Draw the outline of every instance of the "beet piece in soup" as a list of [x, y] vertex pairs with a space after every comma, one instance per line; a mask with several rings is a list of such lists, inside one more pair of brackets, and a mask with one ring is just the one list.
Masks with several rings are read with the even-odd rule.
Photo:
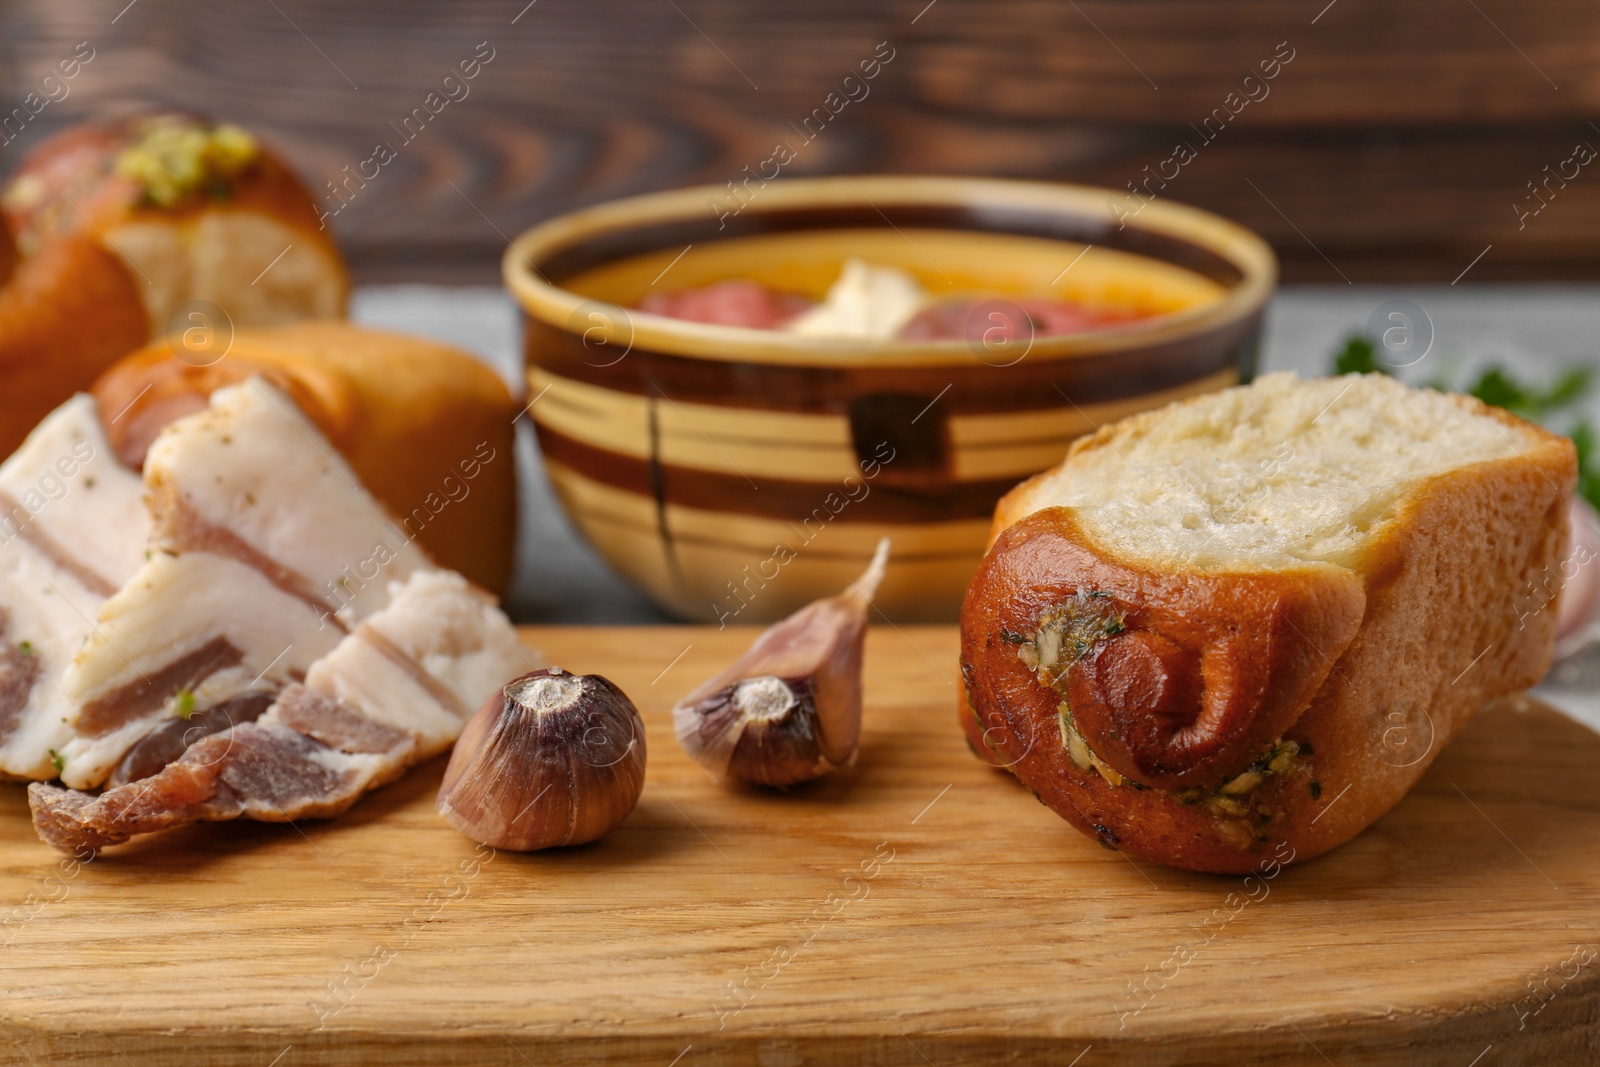
[[1002, 298], [944, 301], [925, 308], [901, 332], [900, 339], [908, 341], [928, 341], [983, 337], [993, 340], [1027, 340], [1031, 328], [1032, 336], [1047, 336], [1078, 333], [1118, 326], [1145, 317], [1134, 313], [1102, 311], [1069, 302], [1038, 298], [1007, 299]]
[[669, 292], [651, 293], [637, 305], [642, 311], [682, 320], [709, 324], [764, 329], [777, 329], [815, 304], [814, 300], [799, 294], [777, 291], [751, 280], [728, 280], [705, 286]]

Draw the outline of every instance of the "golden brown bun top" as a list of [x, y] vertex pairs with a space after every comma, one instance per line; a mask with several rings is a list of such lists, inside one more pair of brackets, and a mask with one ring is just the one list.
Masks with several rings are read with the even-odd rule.
[[258, 374], [287, 392], [341, 451], [349, 456], [362, 432], [371, 432], [373, 421], [416, 425], [437, 420], [433, 408], [472, 407], [506, 413], [507, 422], [516, 411], [502, 378], [470, 354], [431, 340], [331, 320], [275, 328], [238, 331], [224, 357], [208, 363], [183, 351], [174, 338], [159, 339], [117, 362], [93, 386], [112, 445], [131, 468], [141, 469], [146, 450], [160, 430], [176, 419], [205, 407], [211, 392]]
[[[970, 586], [963, 611], [963, 662], [1003, 705], [1021, 707], [1047, 700], [1044, 716], [1054, 717], [1056, 702], [1068, 693], [1076, 725], [1102, 760], [1128, 778], [1166, 790], [1215, 785], [1255, 758], [1296, 720], [1360, 625], [1366, 598], [1360, 578], [1341, 568], [1309, 566], [1301, 570], [1226, 575], [1166, 574], [1106, 557], [1085, 540], [1069, 508], [1052, 508], [1033, 513], [1001, 533]], [[1018, 654], [1024, 641], [1032, 645], [1044, 619], [1058, 619], [1060, 660], [1031, 666]], [[1041, 672], [1068, 690], [1062, 695], [1041, 684]]]
[[110, 230], [123, 223], [143, 218], [186, 216], [221, 207], [254, 210], [291, 226], [338, 258], [331, 232], [322, 227], [312, 198], [283, 160], [244, 130], [191, 115], [159, 113], [81, 124], [58, 133], [30, 152], [6, 186], [0, 205], [22, 255], [30, 255], [54, 234]]
[[187, 327], [196, 314], [242, 326], [266, 326], [305, 319], [342, 316], [350, 285], [331, 231], [321, 228], [315, 202], [281, 160], [242, 129], [182, 115], [159, 114], [77, 125], [40, 144], [0, 192], [0, 431], [0, 455], [8, 454], [41, 419], [75, 392], [85, 390], [119, 358], [171, 328]]
[[123, 461], [138, 470], [154, 437], [173, 420], [203, 409], [214, 390], [259, 375], [286, 392], [348, 461], [363, 484], [435, 558], [487, 589], [499, 592], [509, 578], [515, 526], [513, 423], [518, 408], [501, 376], [470, 354], [435, 341], [331, 320], [238, 331], [224, 357], [203, 366], [183, 360], [197, 358], [169, 339], [158, 340], [117, 362], [92, 387], [112, 446]]

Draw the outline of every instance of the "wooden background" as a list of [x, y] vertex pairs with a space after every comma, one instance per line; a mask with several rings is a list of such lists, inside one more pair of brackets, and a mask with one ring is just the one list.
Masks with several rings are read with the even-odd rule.
[[0, 155], [2, 171], [49, 131], [88, 113], [153, 104], [198, 108], [257, 128], [286, 150], [315, 188], [358, 161], [484, 40], [496, 58], [334, 221], [362, 280], [493, 281], [504, 238], [557, 211], [630, 193], [733, 178], [758, 161], [884, 40], [896, 51], [865, 99], [848, 107], [786, 172], [924, 172], [1042, 177], [1122, 186], [1161, 160], [1282, 41], [1295, 51], [1263, 100], [1248, 106], [1163, 194], [1224, 213], [1264, 232], [1281, 251], [1291, 281], [1452, 281], [1482, 252], [1468, 279], [1587, 277], [1600, 264], [1600, 168], [1590, 165], [1520, 227], [1516, 205], [1535, 206], [1527, 184], [1570, 157], [1578, 142], [1600, 145], [1600, 17], [1590, 0], [960, 0], [535, 0], [427, 0], [326, 4], [297, 0], [7, 0], [0, 8], [0, 85], [8, 112], [81, 40], [96, 50], [64, 100], [49, 105]]

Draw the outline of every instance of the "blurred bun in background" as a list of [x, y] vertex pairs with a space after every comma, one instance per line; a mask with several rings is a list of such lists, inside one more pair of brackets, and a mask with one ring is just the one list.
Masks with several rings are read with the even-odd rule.
[[157, 337], [176, 332], [198, 363], [220, 357], [234, 328], [343, 317], [350, 285], [341, 255], [305, 187], [279, 157], [243, 128], [178, 113], [154, 113], [71, 127], [42, 143], [26, 157], [0, 194], [0, 391], [0, 455], [9, 454], [40, 419], [74, 392], [86, 388], [115, 360]]

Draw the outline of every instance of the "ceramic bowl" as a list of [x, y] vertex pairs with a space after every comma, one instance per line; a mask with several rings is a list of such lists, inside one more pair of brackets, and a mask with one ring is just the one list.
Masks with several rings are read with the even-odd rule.
[[[876, 604], [895, 621], [954, 621], [966, 585], [984, 550], [994, 503], [1013, 484], [1060, 461], [1072, 439], [1125, 415], [1249, 379], [1254, 370], [1263, 310], [1276, 281], [1275, 257], [1255, 234], [1206, 212], [1157, 199], [1132, 216], [1109, 190], [1067, 185], [937, 177], [835, 177], [688, 189], [612, 202], [552, 219], [518, 237], [503, 259], [504, 280], [524, 311], [530, 407], [548, 477], [574, 524], [612, 566], [670, 612], [722, 624], [771, 621], [818, 596], [837, 592], [863, 570], [879, 537], [891, 537], [894, 551]], [[962, 339], [925, 342], [821, 340], [772, 331], [693, 323], [634, 310], [647, 295], [741, 277], [820, 298], [850, 256], [911, 272], [934, 296], [983, 295]], [[1152, 316], [1095, 332], [1028, 338], [987, 327], [1007, 298], [1040, 295]]]

